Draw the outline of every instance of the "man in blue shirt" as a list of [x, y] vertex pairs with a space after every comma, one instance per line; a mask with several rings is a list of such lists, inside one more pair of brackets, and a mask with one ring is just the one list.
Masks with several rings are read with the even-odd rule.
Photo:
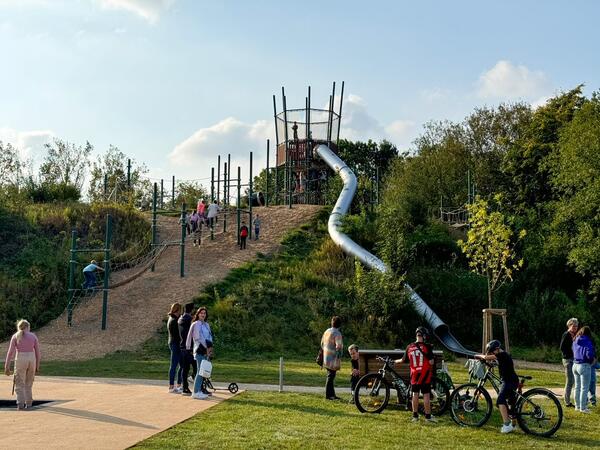
[[88, 265], [83, 269], [83, 273], [85, 280], [82, 286], [82, 289], [87, 289], [92, 288], [96, 286], [96, 278], [95, 271], [98, 270], [103, 271], [105, 270], [96, 264], [98, 263], [94, 260], [92, 260], [89, 265]]

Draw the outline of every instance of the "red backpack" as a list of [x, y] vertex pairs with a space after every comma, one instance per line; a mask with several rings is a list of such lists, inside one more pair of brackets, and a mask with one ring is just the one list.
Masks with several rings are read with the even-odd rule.
[[248, 235], [248, 228], [245, 226], [244, 225], [241, 229], [240, 234], [241, 237], [247, 237]]

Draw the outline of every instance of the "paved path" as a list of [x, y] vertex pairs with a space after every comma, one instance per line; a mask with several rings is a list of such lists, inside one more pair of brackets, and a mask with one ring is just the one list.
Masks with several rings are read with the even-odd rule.
[[[72, 449], [122, 449], [133, 445], [231, 397], [231, 393], [219, 391], [207, 400], [196, 400], [180, 395], [169, 394], [163, 382], [149, 382], [142, 380], [79, 379], [58, 377], [37, 377], [34, 386], [34, 399], [55, 401], [47, 406], [37, 407], [30, 411], [0, 410], [0, 448]], [[0, 391], [5, 399], [10, 398], [12, 379], [3, 376], [0, 380]]]

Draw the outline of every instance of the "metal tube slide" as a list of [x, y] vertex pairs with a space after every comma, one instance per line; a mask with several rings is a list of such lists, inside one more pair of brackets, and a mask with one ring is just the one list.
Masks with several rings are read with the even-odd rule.
[[[360, 246], [349, 237], [341, 231], [342, 218], [348, 212], [357, 188], [357, 182], [354, 173], [342, 160], [325, 145], [321, 144], [316, 148], [316, 152], [341, 178], [343, 182], [343, 188], [335, 204], [328, 221], [328, 231], [333, 241], [347, 254], [355, 256], [366, 266], [384, 273], [390, 271], [383, 261]], [[411, 287], [405, 283], [411, 302], [418, 313], [424, 318], [440, 341], [452, 352], [463, 355], [472, 356], [475, 352], [465, 349], [450, 332], [448, 327]]]

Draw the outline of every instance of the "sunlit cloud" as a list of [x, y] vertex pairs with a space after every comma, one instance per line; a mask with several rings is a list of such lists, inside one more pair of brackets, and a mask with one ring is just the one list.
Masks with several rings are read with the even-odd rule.
[[135, 14], [152, 24], [156, 23], [159, 20], [160, 16], [172, 6], [175, 0], [95, 0], [102, 8], [114, 10], [124, 10]]
[[513, 100], [521, 100], [534, 101], [550, 94], [552, 90], [552, 85], [545, 73], [541, 71], [533, 71], [523, 65], [514, 65], [510, 61], [500, 60], [490, 69], [482, 74], [479, 79], [477, 92], [479, 97], [486, 99]]

